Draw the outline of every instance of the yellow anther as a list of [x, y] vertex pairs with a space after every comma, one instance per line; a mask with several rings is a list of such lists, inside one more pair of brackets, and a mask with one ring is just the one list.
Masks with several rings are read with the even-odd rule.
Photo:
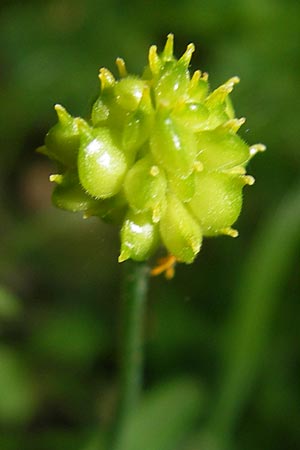
[[176, 257], [172, 255], [168, 255], [167, 257], [161, 258], [158, 261], [156, 266], [150, 272], [152, 276], [157, 276], [163, 273], [165, 273], [165, 277], [168, 279], [172, 279], [174, 277], [175, 271], [175, 266], [177, 261]]
[[117, 69], [118, 69], [120, 77], [125, 78], [128, 74], [126, 67], [125, 61], [121, 58], [118, 57], [116, 60]]

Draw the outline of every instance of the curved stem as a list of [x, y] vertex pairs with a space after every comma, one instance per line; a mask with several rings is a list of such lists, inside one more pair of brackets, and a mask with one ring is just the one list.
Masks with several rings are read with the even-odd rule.
[[120, 364], [120, 394], [116, 422], [114, 442], [112, 448], [116, 450], [120, 448], [120, 442], [123, 430], [129, 417], [134, 411], [138, 404], [142, 388], [143, 368], [143, 338], [144, 320], [149, 276], [150, 272], [146, 263], [142, 263], [131, 261], [126, 261], [123, 265], [124, 270], [121, 288], [121, 321]]

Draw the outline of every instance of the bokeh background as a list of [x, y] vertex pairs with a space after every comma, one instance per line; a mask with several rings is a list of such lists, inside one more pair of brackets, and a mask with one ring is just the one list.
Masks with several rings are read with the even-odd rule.
[[269, 149], [251, 162], [249, 172], [256, 177], [256, 185], [245, 189], [243, 211], [237, 225], [241, 236], [235, 240], [224, 237], [205, 241], [197, 261], [191, 266], [179, 266], [172, 282], [159, 278], [151, 280], [145, 337], [145, 392], [138, 416], [133, 418], [123, 450], [257, 450], [300, 449], [300, 293], [299, 270], [300, 206], [300, 30], [300, 3], [296, 0], [165, 0], [158, 1], [78, 0], [2, 1], [0, 14], [1, 64], [0, 82], [1, 136], [0, 169], [0, 446], [1, 450], [106, 450], [105, 439], [116, 403], [120, 268], [118, 264], [118, 230], [93, 218], [83, 222], [82, 217], [54, 209], [51, 204], [51, 188], [48, 177], [54, 170], [50, 162], [34, 151], [42, 143], [45, 133], [56, 121], [53, 105], [60, 102], [74, 115], [86, 116], [99, 90], [98, 69], [104, 65], [116, 73], [114, 63], [116, 56], [124, 57], [130, 72], [140, 74], [147, 62], [148, 47], [155, 42], [161, 50], [169, 31], [175, 33], [175, 52], [179, 56], [190, 41], [197, 45], [191, 66], [209, 72], [212, 89], [236, 74], [242, 79], [232, 95], [238, 117], [248, 117], [240, 133], [250, 145], [262, 141]]

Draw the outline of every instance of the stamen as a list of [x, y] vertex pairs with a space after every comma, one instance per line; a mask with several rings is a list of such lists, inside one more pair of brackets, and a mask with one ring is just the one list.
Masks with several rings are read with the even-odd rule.
[[175, 273], [175, 266], [177, 261], [176, 257], [172, 255], [168, 255], [167, 257], [161, 258], [158, 261], [156, 266], [150, 272], [151, 276], [157, 276], [163, 273], [165, 273], [165, 277], [168, 279], [172, 279], [174, 277]]

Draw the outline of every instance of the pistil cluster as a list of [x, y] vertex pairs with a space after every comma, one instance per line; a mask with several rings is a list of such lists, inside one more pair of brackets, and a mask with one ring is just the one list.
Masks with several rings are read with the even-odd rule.
[[85, 217], [97, 216], [106, 221], [120, 225], [121, 245], [119, 262], [130, 258], [138, 261], [147, 260], [160, 245], [164, 246], [174, 261], [192, 263], [200, 249], [203, 236], [215, 236], [223, 234], [235, 237], [238, 233], [232, 226], [240, 214], [242, 203], [242, 190], [245, 185], [253, 185], [254, 178], [246, 174], [245, 168], [250, 159], [259, 151], [265, 150], [262, 144], [249, 146], [236, 134], [246, 119], [236, 119], [229, 95], [239, 79], [235, 76], [213, 91], [209, 90], [208, 75], [197, 70], [191, 76], [189, 70], [190, 61], [194, 50], [194, 44], [189, 44], [184, 54], [177, 60], [173, 54], [173, 35], [169, 34], [163, 53], [158, 54], [156, 46], [151, 46], [149, 52], [149, 63], [141, 77], [128, 74], [124, 61], [118, 57], [116, 62], [119, 74], [118, 80], [105, 68], [100, 69], [101, 92], [93, 106], [89, 120], [71, 116], [61, 104], [55, 106], [59, 122], [51, 128], [40, 151], [57, 162], [59, 174], [51, 175], [50, 179], [55, 185], [52, 198], [57, 207], [75, 212], [80, 211]]

